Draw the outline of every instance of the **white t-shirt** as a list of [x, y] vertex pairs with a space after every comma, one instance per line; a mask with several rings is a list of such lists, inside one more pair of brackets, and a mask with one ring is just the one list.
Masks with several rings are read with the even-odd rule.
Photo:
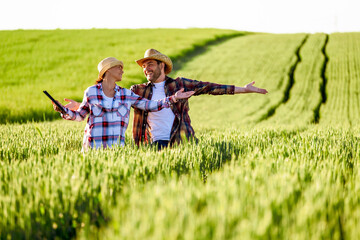
[[113, 100], [113, 98], [108, 97], [102, 92], [103, 99], [103, 103], [105, 108], [110, 109], [112, 108]]
[[[175, 116], [171, 109], [169, 108], [163, 108], [162, 110], [155, 112], [148, 112], [148, 115], [147, 120], [150, 127], [151, 137], [152, 135], [152, 141], [165, 140], [170, 140], [170, 135], [174, 120]], [[166, 98], [164, 86], [165, 88], [165, 81], [162, 82], [158, 83], [154, 83], [154, 87], [152, 88], [153, 92], [151, 100], [158, 100]]]
[[[113, 98], [109, 98], [111, 97], [106, 96], [104, 92], [102, 92], [103, 100], [104, 107], [107, 109], [112, 109], [113, 105]], [[114, 121], [114, 120], [116, 117], [116, 112], [110, 112], [112, 113], [107, 115], [108, 119], [108, 121]], [[114, 130], [115, 129], [111, 128], [111, 132], [109, 129], [108, 134], [114, 135], [115, 133], [114, 134]]]

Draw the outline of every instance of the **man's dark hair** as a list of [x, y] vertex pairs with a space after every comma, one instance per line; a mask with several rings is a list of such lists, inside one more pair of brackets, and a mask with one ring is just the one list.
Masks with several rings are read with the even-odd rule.
[[165, 63], [159, 60], [156, 60], [155, 58], [155, 60], [159, 66], [160, 63], [164, 63], [164, 70], [166, 73], [167, 65]]

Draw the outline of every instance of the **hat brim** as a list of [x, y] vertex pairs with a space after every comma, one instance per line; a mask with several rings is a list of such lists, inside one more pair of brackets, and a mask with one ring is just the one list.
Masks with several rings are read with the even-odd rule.
[[116, 60], [118, 61], [115, 61], [111, 62], [103, 67], [99, 73], [99, 75], [97, 76], [102, 77], [106, 71], [115, 66], [120, 66], [124, 67], [124, 65], [122, 61]]
[[164, 62], [167, 67], [165, 69], [165, 74], [169, 74], [172, 70], [172, 63], [171, 59], [166, 56], [162, 54], [156, 54], [154, 55], [140, 59], [135, 61], [140, 67], [142, 67], [144, 62], [150, 60], [158, 60], [162, 62]]

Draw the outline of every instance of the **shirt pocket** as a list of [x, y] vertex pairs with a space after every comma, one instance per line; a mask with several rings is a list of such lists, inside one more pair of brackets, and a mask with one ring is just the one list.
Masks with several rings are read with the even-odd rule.
[[122, 103], [120, 102], [117, 108], [117, 111], [116, 112], [119, 117], [124, 118], [128, 118], [129, 116], [130, 111], [128, 103]]
[[104, 115], [104, 111], [102, 106], [99, 104], [95, 104], [91, 105], [92, 116], [93, 115], [95, 117], [102, 117]]

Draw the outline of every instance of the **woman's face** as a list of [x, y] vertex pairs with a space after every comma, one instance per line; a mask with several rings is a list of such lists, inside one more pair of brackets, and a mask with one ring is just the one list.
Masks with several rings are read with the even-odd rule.
[[118, 82], [122, 80], [122, 76], [124, 72], [123, 69], [123, 67], [119, 65], [120, 66], [115, 66], [109, 69], [106, 73], [107, 77], [111, 77], [111, 78], [115, 79], [115, 82]]

